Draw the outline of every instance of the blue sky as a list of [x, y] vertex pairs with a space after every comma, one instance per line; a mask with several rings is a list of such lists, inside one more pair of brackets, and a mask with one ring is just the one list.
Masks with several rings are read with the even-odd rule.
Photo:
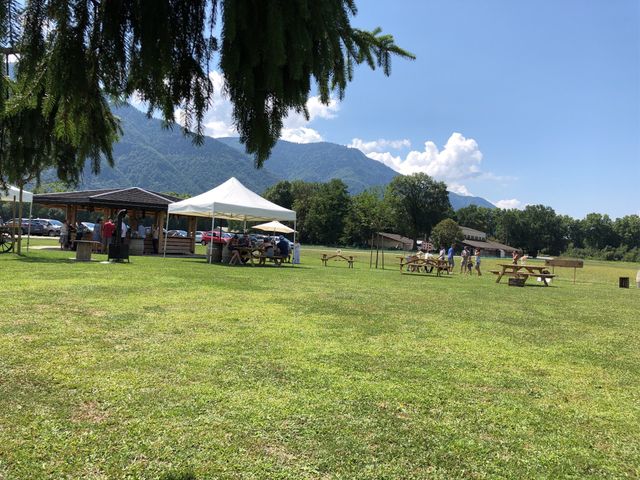
[[[541, 203], [553, 207], [557, 212], [580, 218], [594, 211], [616, 216], [640, 213], [640, 27], [640, 2], [636, 0], [538, 0], [532, 3], [501, 0], [408, 0], [398, 1], [360, 0], [353, 25], [369, 29], [379, 26], [394, 35], [398, 44], [418, 56], [415, 62], [394, 59], [391, 77], [359, 67], [343, 101], [325, 107], [312, 98], [309, 104], [311, 122], [292, 114], [285, 124], [283, 139], [305, 142], [322, 140], [360, 148], [365, 154], [403, 173], [423, 171], [448, 184], [453, 191], [481, 196], [503, 207], [521, 207]], [[230, 106], [219, 100], [206, 119], [211, 136], [231, 136]]]

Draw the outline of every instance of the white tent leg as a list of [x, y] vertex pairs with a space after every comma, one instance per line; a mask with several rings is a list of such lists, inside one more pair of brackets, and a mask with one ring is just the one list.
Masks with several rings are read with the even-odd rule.
[[32, 212], [33, 202], [30, 203], [29, 219], [29, 223], [27, 235], [27, 253], [29, 252], [30, 240], [30, 232], [31, 228]]
[[[293, 234], [294, 252], [295, 252], [296, 236], [297, 227], [297, 223], [295, 219], [294, 222], [294, 230]], [[292, 255], [292, 259], [295, 257], [295, 253]], [[292, 261], [292, 266], [295, 266], [295, 263]]]
[[164, 241], [163, 258], [166, 258], [167, 241], [168, 233], [168, 227], [170, 214], [171, 213], [167, 212], [167, 216], [166, 225], [164, 236]]
[[209, 244], [209, 263], [212, 264], [213, 250], [214, 227], [215, 219], [214, 213], [212, 210], [211, 236], [211, 240]]

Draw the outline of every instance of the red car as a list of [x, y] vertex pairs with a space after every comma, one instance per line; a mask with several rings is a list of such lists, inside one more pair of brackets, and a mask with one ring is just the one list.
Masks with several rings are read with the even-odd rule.
[[233, 235], [226, 232], [222, 232], [222, 237], [220, 237], [220, 233], [217, 229], [213, 231], [206, 231], [202, 233], [202, 237], [201, 244], [206, 245], [211, 242], [219, 244], [225, 244], [230, 237]]

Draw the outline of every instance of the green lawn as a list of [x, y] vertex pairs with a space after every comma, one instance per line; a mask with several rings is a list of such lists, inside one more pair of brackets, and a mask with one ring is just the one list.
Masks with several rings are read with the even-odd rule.
[[[386, 271], [368, 269], [369, 253], [361, 251], [353, 271], [340, 262], [321, 267], [319, 249], [304, 249], [301, 267], [259, 268], [208, 265], [198, 259], [134, 258], [131, 264], [74, 263], [69, 252], [34, 250], [25, 258], [0, 254], [2, 282], [0, 326], [0, 479], [225, 478], [417, 479], [482, 478], [640, 478], [640, 289], [618, 289], [618, 276], [634, 277], [639, 265], [589, 261], [573, 286], [571, 269], [556, 269], [561, 276], [547, 289], [536, 284], [521, 289], [495, 283], [493, 275], [436, 277], [399, 274], [395, 254], [388, 254]], [[496, 262], [484, 260], [485, 272]], [[31, 245], [53, 243], [40, 238]]]

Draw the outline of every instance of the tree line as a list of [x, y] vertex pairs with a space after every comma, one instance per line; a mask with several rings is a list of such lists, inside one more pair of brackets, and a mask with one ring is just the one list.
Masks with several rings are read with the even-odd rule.
[[297, 212], [297, 225], [302, 243], [364, 247], [375, 232], [382, 231], [397, 233], [415, 240], [445, 238], [442, 232], [451, 232], [451, 222], [485, 232], [489, 238], [522, 250], [530, 256], [545, 254], [557, 256], [563, 254], [583, 258], [598, 258], [608, 260], [640, 261], [640, 215], [629, 215], [613, 220], [607, 214], [591, 213], [581, 220], [558, 214], [551, 207], [542, 205], [529, 205], [522, 209], [493, 209], [472, 205], [453, 212], [445, 185], [422, 173], [409, 176], [398, 176], [386, 187], [371, 188], [356, 195], [349, 195], [346, 184], [337, 178], [325, 183], [297, 181], [282, 181], [264, 191], [264, 196], [273, 202]]

